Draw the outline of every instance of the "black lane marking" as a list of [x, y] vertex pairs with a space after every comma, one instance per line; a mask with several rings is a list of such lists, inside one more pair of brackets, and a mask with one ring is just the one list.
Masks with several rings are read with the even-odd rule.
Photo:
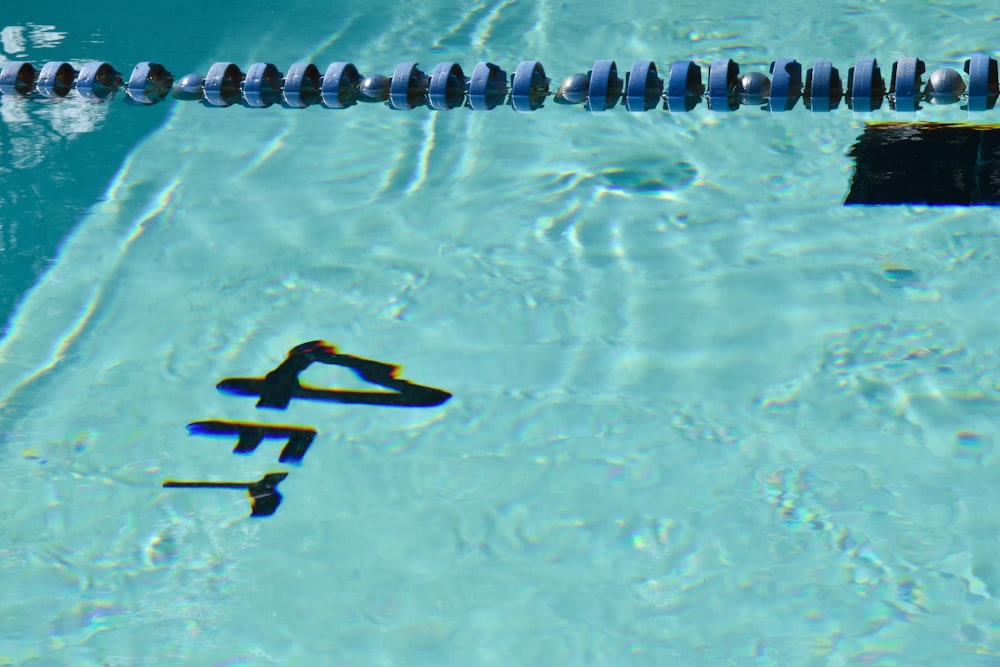
[[[290, 350], [285, 361], [263, 378], [226, 378], [216, 386], [221, 392], [234, 395], [259, 397], [256, 407], [286, 410], [292, 398], [351, 404], [406, 407], [432, 407], [442, 404], [451, 398], [451, 394], [440, 389], [411, 383], [394, 377], [400, 367], [372, 360], [338, 353], [335, 347], [322, 341], [310, 341]], [[315, 388], [301, 385], [297, 376], [314, 362], [350, 368], [362, 379], [370, 383], [394, 390], [390, 392], [356, 391]]]
[[247, 491], [251, 500], [252, 516], [257, 517], [271, 516], [275, 513], [283, 498], [275, 487], [289, 475], [285, 472], [265, 474], [262, 479], [254, 482], [225, 482], [183, 481], [167, 480], [163, 482], [163, 488], [196, 488], [219, 489], [242, 489]]
[[279, 462], [299, 464], [317, 434], [316, 429], [291, 426], [283, 426], [223, 421], [197, 421], [188, 424], [187, 428], [190, 435], [222, 436], [238, 436], [238, 441], [232, 453], [247, 455], [252, 454], [257, 448], [264, 438], [277, 439], [286, 439], [287, 443], [281, 452]]
[[1000, 206], [1000, 127], [933, 123], [869, 123], [848, 154], [855, 159], [855, 169], [844, 205]]
[[[443, 404], [453, 396], [441, 389], [415, 384], [395, 377], [399, 366], [338, 353], [334, 346], [323, 341], [311, 341], [292, 348], [283, 362], [262, 378], [230, 378], [217, 383], [218, 390], [234, 395], [259, 397], [257, 408], [286, 409], [293, 398], [352, 404], [401, 407], [431, 407]], [[300, 464], [318, 432], [313, 427], [274, 425], [218, 420], [205, 420], [188, 423], [188, 433], [194, 436], [237, 436], [237, 442], [233, 450], [234, 454], [253, 455], [264, 438], [282, 438], [287, 440], [278, 460], [283, 463]], [[273, 516], [283, 499], [276, 486], [287, 477], [288, 472], [272, 472], [255, 482], [164, 481], [162, 487], [168, 488], [246, 489], [251, 497], [252, 517]], [[325, 389], [300, 386], [298, 375], [314, 362], [349, 368], [365, 381], [392, 390], [388, 392], [374, 392]]]

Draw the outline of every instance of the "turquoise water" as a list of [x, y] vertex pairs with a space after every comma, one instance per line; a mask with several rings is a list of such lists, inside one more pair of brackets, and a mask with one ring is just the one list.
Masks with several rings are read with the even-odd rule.
[[[852, 170], [847, 152], [865, 123], [845, 109], [816, 117], [801, 108], [779, 117], [747, 108], [733, 115], [589, 113], [550, 104], [535, 114], [324, 109], [213, 110], [189, 103], [137, 109], [115, 102], [77, 138], [35, 142], [34, 164], [2, 162], [4, 184], [62, 183], [76, 198], [63, 206], [2, 200], [3, 232], [34, 249], [32, 264], [3, 258], [8, 303], [20, 299], [0, 346], [0, 463], [6, 487], [0, 543], [0, 664], [79, 665], [972, 665], [999, 665], [996, 487], [1000, 370], [996, 354], [998, 232], [991, 209], [842, 206]], [[511, 70], [524, 58], [542, 59], [553, 78], [588, 69], [596, 58], [657, 60], [733, 58], [747, 71], [778, 57], [831, 58], [842, 71], [860, 57], [919, 55], [934, 69], [991, 48], [998, 17], [971, 3], [799, 4], [759, 15], [719, 2], [604, 7], [508, 2], [460, 7], [349, 2], [330, 9], [291, 2], [249, 7], [183, 7], [140, 16], [20, 9], [3, 21], [25, 29], [25, 58], [163, 62], [177, 75], [227, 59], [238, 63], [353, 60], [363, 72], [390, 73], [397, 62], [494, 61]], [[319, 338], [346, 354], [403, 366], [398, 377], [454, 394], [443, 406], [413, 409], [294, 400], [286, 411], [267, 410], [214, 388], [225, 377], [263, 377], [296, 345]], [[278, 462], [281, 442], [266, 440], [252, 456], [233, 456], [234, 441], [187, 435], [188, 422], [223, 420], [312, 427], [318, 435], [300, 465]], [[251, 480], [288, 471], [275, 516], [253, 519], [245, 492], [163, 488], [164, 480]], [[0, 123], [5, 161], [19, 138], [50, 136], [54, 111], [32, 102], [26, 124]], [[301, 380], [317, 386], [370, 390], [342, 368], [312, 365]], [[920, 119], [966, 121], [969, 115], [954, 107], [925, 110]], [[56, 229], [35, 229], [50, 214]]]

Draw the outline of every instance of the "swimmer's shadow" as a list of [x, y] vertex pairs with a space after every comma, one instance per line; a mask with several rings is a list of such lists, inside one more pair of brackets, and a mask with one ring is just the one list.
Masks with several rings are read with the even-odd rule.
[[[348, 404], [403, 407], [432, 407], [442, 404], [451, 398], [451, 394], [443, 390], [416, 384], [395, 377], [398, 366], [353, 356], [339, 354], [333, 346], [322, 341], [314, 341], [294, 347], [282, 363], [263, 378], [227, 378], [217, 384], [218, 389], [227, 394], [258, 397], [257, 408], [286, 409], [292, 398]], [[299, 374], [314, 362], [348, 368], [364, 381], [393, 391], [388, 392], [327, 389], [300, 385]]]

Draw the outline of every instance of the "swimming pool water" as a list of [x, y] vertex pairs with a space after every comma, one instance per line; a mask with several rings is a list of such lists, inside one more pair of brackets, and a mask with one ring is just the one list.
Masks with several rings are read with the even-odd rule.
[[[853, 166], [847, 153], [866, 121], [846, 110], [815, 116], [800, 108], [779, 117], [748, 108], [733, 114], [602, 113], [548, 105], [537, 113], [394, 112], [377, 105], [346, 110], [212, 109], [187, 103], [139, 109], [114, 102], [90, 133], [92, 163], [69, 141], [45, 143], [36, 165], [0, 174], [21, 183], [77, 178], [82, 193], [103, 173], [105, 188], [74, 221], [52, 264], [22, 298], [0, 346], [4, 491], [0, 664], [51, 665], [659, 665], [999, 665], [995, 515], [1000, 369], [996, 354], [998, 232], [992, 209], [842, 206]], [[397, 62], [494, 61], [507, 67], [537, 57], [555, 79], [608, 56], [618, 61], [734, 58], [748, 71], [779, 57], [830, 57], [843, 70], [862, 56], [918, 55], [934, 66], [955, 66], [990, 43], [998, 17], [973, 3], [796, 5], [755, 13], [721, 2], [615, 6], [504, 2], [463, 6], [347, 2], [329, 9], [293, 2], [212, 8], [189, 6], [144, 21], [120, 11], [102, 44], [91, 44], [99, 16], [12, 15], [10, 26], [47, 25], [67, 34], [46, 50], [29, 41], [31, 59], [159, 59], [177, 75], [218, 62], [353, 60], [363, 72], [390, 73]], [[294, 400], [281, 412], [215, 389], [223, 378], [265, 376], [301, 343], [322, 338], [346, 355], [402, 366], [397, 377], [453, 394], [441, 407], [406, 408]], [[299, 465], [278, 462], [282, 442], [266, 439], [253, 455], [233, 455], [234, 440], [187, 435], [186, 424], [204, 419], [313, 427], [318, 434]], [[288, 471], [274, 516], [250, 519], [247, 495], [239, 490], [163, 489], [164, 480], [249, 481]], [[304, 384], [362, 391], [374, 389], [342, 368], [315, 363], [300, 374]], [[969, 115], [954, 107], [924, 111], [919, 118], [963, 122]], [[3, 200], [3, 223], [42, 210]], [[23, 109], [36, 128], [46, 128], [48, 108], [34, 102]], [[6, 122], [0, 128], [7, 154], [25, 126]], [[113, 131], [119, 146], [142, 134], [126, 154], [99, 141]]]

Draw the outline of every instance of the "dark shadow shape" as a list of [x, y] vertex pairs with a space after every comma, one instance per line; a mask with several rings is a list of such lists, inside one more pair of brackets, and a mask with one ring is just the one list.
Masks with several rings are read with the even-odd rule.
[[221, 436], [238, 436], [238, 441], [233, 451], [234, 453], [248, 455], [253, 453], [264, 438], [279, 439], [286, 439], [287, 443], [281, 452], [279, 462], [299, 464], [317, 434], [317, 430], [309, 428], [220, 421], [199, 421], [187, 424], [189, 435]]
[[[312, 341], [298, 346], [289, 351], [286, 360], [263, 378], [227, 378], [218, 383], [217, 388], [224, 393], [241, 396], [258, 396], [257, 406], [285, 410], [292, 398], [340, 403], [403, 407], [430, 407], [441, 405], [453, 396], [444, 390], [411, 383], [394, 377], [400, 367], [372, 360], [337, 353], [335, 347], [322, 341]], [[376, 392], [322, 389], [300, 385], [298, 375], [314, 362], [349, 368], [367, 382], [394, 390], [390, 392]]]
[[257, 517], [271, 516], [275, 513], [282, 500], [282, 496], [277, 490], [277, 485], [287, 477], [288, 473], [266, 473], [261, 480], [253, 482], [188, 482], [168, 480], [163, 483], [163, 488], [199, 488], [222, 489], [246, 489], [251, 499], [252, 507], [252, 516]]

